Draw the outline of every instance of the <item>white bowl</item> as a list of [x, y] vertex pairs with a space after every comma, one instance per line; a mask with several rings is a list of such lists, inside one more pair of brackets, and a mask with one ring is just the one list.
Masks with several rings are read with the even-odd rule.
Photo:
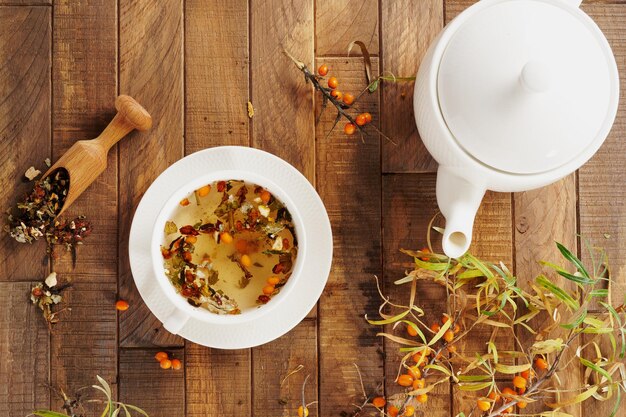
[[[250, 148], [229, 146], [208, 149], [189, 155], [171, 166], [158, 177], [145, 193], [136, 211], [131, 228], [129, 243], [129, 254], [132, 273], [139, 292], [147, 305], [168, 331], [205, 346], [229, 349], [250, 347], [269, 342], [289, 331], [305, 317], [318, 300], [327, 280], [332, 260], [332, 234], [327, 214], [322, 202], [312, 186], [300, 172], [283, 160], [266, 152]], [[236, 179], [261, 185], [282, 201], [292, 216], [298, 241], [298, 252], [291, 276], [280, 292], [265, 305], [244, 311], [239, 315], [220, 315], [192, 306], [178, 293], [165, 275], [160, 247], [165, 223], [176, 209], [180, 200], [197, 188], [214, 181]]]

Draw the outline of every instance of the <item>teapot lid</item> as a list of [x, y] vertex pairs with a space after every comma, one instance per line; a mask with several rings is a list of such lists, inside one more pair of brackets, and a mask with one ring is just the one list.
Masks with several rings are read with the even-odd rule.
[[553, 170], [571, 161], [595, 143], [599, 146], [606, 136], [615, 116], [619, 91], [616, 64], [607, 41], [593, 21], [586, 15], [562, 0], [505, 0], [480, 8], [461, 23], [453, 34], [441, 58], [437, 83], [439, 104], [446, 124], [460, 146], [475, 159], [495, 169], [516, 174], [534, 174]]

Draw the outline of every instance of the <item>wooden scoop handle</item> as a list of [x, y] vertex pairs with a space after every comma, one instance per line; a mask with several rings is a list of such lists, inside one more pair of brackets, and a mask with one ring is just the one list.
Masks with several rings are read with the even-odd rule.
[[100, 135], [95, 139], [107, 152], [110, 148], [131, 131], [135, 129], [142, 131], [150, 129], [152, 125], [152, 119], [148, 112], [135, 100], [131, 97], [126, 95], [121, 95], [116, 98], [115, 105], [117, 113], [113, 119]]

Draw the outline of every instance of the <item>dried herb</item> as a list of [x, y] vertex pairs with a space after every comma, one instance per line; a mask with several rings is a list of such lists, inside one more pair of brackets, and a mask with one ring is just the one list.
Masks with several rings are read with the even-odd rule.
[[44, 318], [50, 329], [53, 327], [51, 326], [59, 321], [58, 316], [61, 312], [70, 309], [56, 309], [56, 306], [62, 302], [63, 298], [61, 292], [70, 286], [70, 284], [59, 285], [56, 272], [51, 272], [44, 281], [35, 285], [30, 292], [30, 300], [42, 310]]

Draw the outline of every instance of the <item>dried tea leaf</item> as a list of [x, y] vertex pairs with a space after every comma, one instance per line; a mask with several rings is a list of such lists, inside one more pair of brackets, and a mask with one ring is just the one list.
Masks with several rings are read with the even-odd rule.
[[41, 171], [32, 166], [25, 172], [24, 176], [30, 181], [31, 181], [41, 174]]
[[164, 229], [165, 234], [168, 235], [175, 233], [178, 231], [178, 228], [176, 224], [172, 221], [166, 221]]

